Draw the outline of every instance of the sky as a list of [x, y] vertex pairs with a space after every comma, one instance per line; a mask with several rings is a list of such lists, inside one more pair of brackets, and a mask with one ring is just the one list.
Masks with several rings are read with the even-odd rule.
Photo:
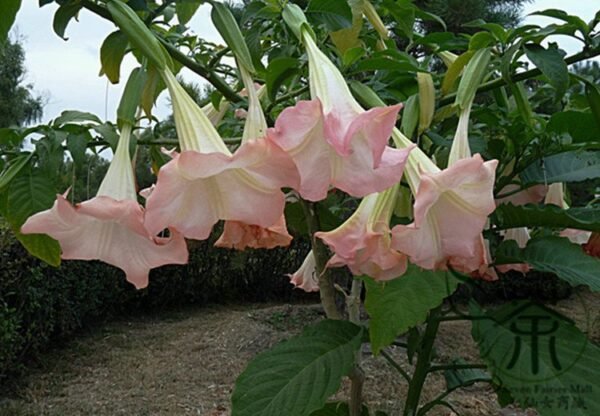
[[[34, 85], [34, 90], [46, 99], [43, 121], [45, 123], [55, 118], [64, 110], [76, 109], [93, 113], [104, 119], [114, 120], [122, 88], [130, 71], [137, 65], [135, 61], [130, 55], [124, 61], [121, 70], [121, 84], [111, 85], [104, 76], [99, 76], [100, 67], [99, 50], [104, 38], [117, 27], [85, 10], [80, 13], [78, 21], [72, 21], [66, 31], [67, 42], [60, 38], [52, 31], [52, 19], [57, 6], [55, 2], [39, 9], [37, 0], [26, 0], [18, 14], [13, 33], [23, 38], [26, 55], [26, 63], [27, 73], [25, 81]], [[536, 0], [525, 7], [524, 14], [551, 8], [564, 9], [567, 13], [579, 16], [586, 22], [592, 19], [599, 7], [594, 0]], [[196, 14], [189, 24], [193, 31], [205, 39], [213, 42], [222, 43], [221, 38], [210, 21], [210, 5], [203, 5]], [[570, 55], [582, 49], [579, 41], [562, 36], [557, 36], [549, 39], [557, 42]], [[169, 114], [170, 110], [166, 94], [164, 92], [158, 99], [155, 114], [159, 119]], [[550, 18], [529, 15], [524, 22], [543, 26], [556, 21]], [[202, 79], [188, 70], [183, 70], [181, 75], [187, 80], [201, 83]]]

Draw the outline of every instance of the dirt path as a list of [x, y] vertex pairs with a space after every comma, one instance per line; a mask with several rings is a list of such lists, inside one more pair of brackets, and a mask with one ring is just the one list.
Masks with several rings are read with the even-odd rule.
[[[317, 307], [308, 305], [246, 306], [237, 307], [215, 307], [184, 311], [153, 317], [110, 323], [88, 335], [78, 338], [62, 349], [49, 353], [42, 369], [33, 371], [27, 378], [17, 398], [0, 399], [0, 415], [134, 415], [185, 415], [218, 416], [229, 415], [229, 397], [236, 377], [254, 355], [281, 340], [298, 332], [303, 325], [321, 318]], [[400, 399], [406, 394], [406, 385], [383, 360], [366, 353], [364, 363], [367, 375], [366, 398], [370, 407], [397, 414], [400, 408]], [[523, 415], [536, 413], [499, 408], [491, 389], [484, 385], [476, 385], [468, 389], [453, 393], [448, 400], [464, 415]], [[474, 360], [477, 353], [470, 336], [470, 324], [462, 322], [453, 322], [442, 325], [436, 348], [440, 361], [448, 360], [458, 355], [467, 360]], [[578, 298], [560, 302], [557, 309], [581, 323], [589, 318], [590, 309], [597, 319], [599, 296], [584, 294], [589, 311], [585, 311]], [[430, 399], [443, 389], [444, 381], [440, 375], [428, 379], [424, 397]], [[600, 332], [596, 320], [591, 336], [598, 342]], [[433, 415], [451, 415], [448, 410], [440, 408]], [[393, 355], [401, 357], [400, 350], [390, 350]]]

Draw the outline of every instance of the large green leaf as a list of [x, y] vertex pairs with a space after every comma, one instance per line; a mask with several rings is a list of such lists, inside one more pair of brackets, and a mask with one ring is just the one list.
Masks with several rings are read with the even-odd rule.
[[16, 18], [16, 15], [20, 8], [21, 4], [21, 0], [3, 0], [2, 5], [2, 12], [0, 12], [0, 44], [2, 44], [7, 37], [8, 33], [12, 26]]
[[119, 82], [121, 64], [126, 52], [128, 44], [128, 38], [126, 34], [119, 30], [108, 35], [105, 39], [100, 50], [100, 56], [102, 68], [102, 72], [107, 76], [111, 83], [116, 84]]
[[300, 68], [300, 63], [296, 58], [286, 57], [272, 59], [269, 63], [266, 75], [266, 83], [269, 97], [272, 101], [275, 100], [277, 93], [282, 84], [291, 77], [298, 74]]
[[347, 1], [345, 0], [311, 0], [306, 10], [306, 15], [311, 22], [324, 25], [330, 32], [332, 32], [351, 27], [352, 25], [352, 11]]
[[493, 213], [494, 222], [497, 229], [507, 229], [521, 227], [530, 227], [539, 226], [557, 228], [572, 228], [584, 230], [595, 231], [600, 230], [600, 208], [591, 207], [589, 208], [573, 208], [565, 210], [555, 205], [542, 205], [530, 204], [517, 206], [510, 203], [499, 205]]
[[9, 165], [0, 173], [0, 190], [9, 185], [13, 178], [17, 176], [22, 169], [27, 166], [33, 155], [33, 153], [25, 153], [16, 157], [11, 160]]
[[234, 53], [238, 63], [244, 66], [249, 73], [254, 73], [255, 69], [253, 64], [251, 55], [247, 45], [238, 25], [228, 6], [222, 3], [216, 2], [212, 2], [211, 18], [215, 26], [227, 44]]
[[45, 235], [24, 235], [20, 233], [20, 228], [27, 218], [33, 214], [51, 207], [55, 198], [55, 191], [51, 181], [47, 176], [28, 172], [15, 178], [10, 184], [6, 191], [2, 193], [1, 208], [2, 213], [6, 218], [17, 238], [32, 255], [54, 266], [58, 266], [60, 262], [60, 247], [57, 241]]
[[88, 112], [84, 112], [76, 110], [66, 110], [61, 113], [61, 115], [54, 120], [53, 123], [54, 126], [60, 126], [69, 123], [78, 122], [88, 122], [90, 121], [96, 123], [101, 124], [101, 120], [97, 116], [93, 114]]
[[65, 40], [69, 39], [65, 37], [65, 32], [68, 25], [71, 20], [77, 16], [82, 7], [82, 6], [78, 0], [70, 0], [62, 3], [55, 13], [53, 21], [53, 28], [56, 34]]
[[550, 47], [547, 49], [537, 44], [528, 44], [523, 46], [527, 56], [535, 65], [548, 79], [551, 85], [554, 86], [557, 91], [557, 96], [560, 97], [565, 93], [569, 83], [568, 69], [563, 57], [557, 48]]
[[247, 368], [237, 379], [232, 398], [232, 416], [304, 416], [323, 407], [328, 397], [338, 390], [342, 377], [350, 372], [354, 365], [356, 351], [360, 348], [363, 331], [361, 327], [345, 321], [326, 320], [306, 329], [302, 334], [279, 344], [270, 350], [260, 354], [250, 362]]
[[529, 166], [519, 175], [521, 179], [525, 184], [538, 183], [571, 182], [577, 182], [600, 177], [600, 152], [587, 151], [583, 152], [572, 151], [557, 154], [540, 159]]
[[[494, 375], [494, 381], [507, 390], [524, 407], [535, 407], [542, 416], [571, 416], [600, 415], [600, 402], [598, 394], [600, 375], [600, 349], [586, 339], [585, 335], [571, 322], [559, 314], [543, 306], [524, 301], [504, 305], [485, 314], [489, 319], [473, 320], [472, 334], [479, 347], [481, 355]], [[474, 304], [470, 308], [473, 315], [484, 316], [479, 307]]]
[[531, 239], [524, 249], [519, 248], [516, 241], [510, 240], [503, 242], [496, 251], [495, 264], [527, 263], [536, 270], [553, 273], [562, 279], [574, 285], [586, 285], [595, 291], [600, 291], [600, 259], [585, 254], [579, 245], [571, 243], [568, 239], [554, 236]]
[[366, 292], [365, 306], [370, 316], [369, 331], [373, 352], [377, 354], [381, 349], [393, 342], [398, 335], [425, 321], [429, 311], [435, 307], [439, 306], [445, 298], [454, 292], [460, 282], [448, 272], [439, 272], [427, 271], [411, 265], [403, 276], [386, 282], [377, 282], [370, 278], [365, 278]]
[[593, 114], [580, 111], [571, 110], [567, 111], [554, 113], [551, 117], [545, 130], [559, 134], [568, 133], [574, 143], [579, 143], [593, 141], [600, 142], [600, 127], [597, 123]]
[[201, 4], [202, 4], [203, 0], [180, 0], [175, 3], [176, 11], [178, 19], [181, 24], [187, 24], [196, 12]]

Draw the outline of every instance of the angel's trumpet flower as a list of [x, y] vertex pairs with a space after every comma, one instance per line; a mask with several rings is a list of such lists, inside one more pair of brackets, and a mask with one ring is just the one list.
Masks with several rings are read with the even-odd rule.
[[185, 91], [168, 69], [163, 69], [162, 74], [172, 99], [176, 127], [181, 150], [181, 154], [173, 153], [174, 158], [160, 169], [156, 187], [147, 200], [146, 225], [153, 232], [158, 232], [167, 227], [174, 227], [187, 237], [201, 240], [208, 237], [215, 223], [221, 219], [255, 225], [265, 228], [276, 224], [281, 218], [285, 202], [281, 187], [297, 187], [299, 180], [297, 171], [290, 157], [280, 148], [269, 140], [247, 140], [233, 155], [204, 113]]
[[353, 196], [360, 197], [387, 189], [399, 181], [410, 149], [395, 149], [386, 145], [401, 106], [379, 107], [366, 111], [354, 99], [342, 75], [333, 63], [318, 48], [309, 32], [304, 29], [301, 33], [308, 57], [310, 90], [312, 101], [299, 101], [296, 106], [285, 109], [280, 115], [269, 135], [291, 155], [300, 172], [301, 182], [299, 192], [303, 198], [313, 201], [324, 199], [331, 185]]
[[406, 272], [407, 262], [406, 256], [391, 248], [391, 235], [389, 224], [394, 208], [399, 185], [397, 184], [384, 192], [368, 195], [362, 200], [354, 214], [340, 226], [336, 229], [328, 232], [319, 232], [314, 235], [321, 239], [330, 247], [334, 254], [328, 263], [328, 267], [338, 267], [347, 265], [354, 275], [367, 275], [377, 280], [387, 280], [395, 278]]
[[292, 284], [297, 288], [302, 289], [307, 292], [312, 292], [319, 291], [319, 280], [317, 274], [316, 263], [312, 249], [308, 254], [300, 267], [295, 273], [288, 275]]
[[[285, 218], [282, 213], [280, 217], [272, 226], [264, 227], [253, 224], [248, 224], [240, 221], [228, 220], [224, 222], [224, 230], [221, 236], [215, 244], [217, 246], [242, 250], [248, 247], [253, 248], [273, 248], [279, 246], [288, 246], [292, 240], [292, 236], [288, 232], [286, 226]], [[264, 139], [267, 131], [267, 124], [260, 103], [260, 96], [265, 87], [260, 87], [257, 91], [249, 73], [240, 65], [239, 70], [247, 92], [249, 105], [246, 115], [246, 120], [242, 140], [242, 145], [254, 139]]]
[[54, 205], [51, 209], [36, 214], [29, 218], [21, 229], [24, 234], [40, 233], [47, 234], [60, 242], [63, 259], [100, 260], [122, 269], [126, 274], [127, 280], [139, 288], [147, 287], [149, 270], [167, 264], [186, 264], [188, 256], [185, 240], [177, 230], [170, 229], [170, 238], [158, 238], [144, 227], [144, 211], [137, 201], [133, 171], [129, 155], [129, 141], [132, 127], [128, 123], [123, 127], [116, 152], [96, 197], [74, 206], [67, 202], [66, 195], [58, 195]]

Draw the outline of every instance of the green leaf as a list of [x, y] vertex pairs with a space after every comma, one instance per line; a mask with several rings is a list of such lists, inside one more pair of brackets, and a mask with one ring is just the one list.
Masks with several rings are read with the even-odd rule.
[[419, 117], [419, 98], [417, 94], [411, 96], [407, 99], [405, 104], [403, 108], [401, 123], [401, 130], [403, 134], [410, 138], [413, 134], [415, 130], [418, 123]]
[[548, 79], [550, 83], [557, 91], [557, 97], [559, 98], [563, 96], [569, 84], [569, 78], [568, 69], [562, 55], [557, 48], [550, 47], [547, 49], [537, 44], [527, 44], [523, 46], [527, 56], [535, 65]]
[[243, 65], [249, 73], [256, 73], [250, 52], [238, 25], [228, 6], [222, 3], [214, 2], [212, 4], [211, 18], [215, 26], [227, 44], [233, 52], [239, 64]]
[[483, 80], [491, 57], [491, 50], [487, 48], [477, 50], [464, 68], [463, 75], [459, 84], [456, 97], [456, 103], [461, 109], [466, 108], [467, 104], [473, 101], [477, 91], [477, 89]]
[[136, 67], [131, 73], [126, 83], [117, 111], [117, 118], [119, 126], [121, 127], [125, 124], [135, 125], [136, 121], [136, 113], [139, 106], [145, 85], [148, 77], [147, 73], [143, 67]]
[[40, 234], [30, 234], [26, 235], [22, 234], [17, 230], [13, 229], [16, 238], [25, 248], [30, 254], [55, 267], [60, 266], [61, 260], [61, 249], [59, 244], [57, 241], [46, 235]]
[[119, 135], [113, 125], [109, 123], [104, 123], [99, 125], [93, 126], [93, 130], [94, 130], [102, 136], [105, 141], [109, 144], [113, 151], [115, 150], [119, 139]]
[[549, 308], [526, 301], [520, 301], [504, 305], [495, 310], [484, 313], [475, 304], [471, 305], [472, 315], [490, 317], [473, 321], [472, 336], [477, 343], [482, 357], [486, 362], [494, 377], [494, 381], [507, 390], [520, 404], [522, 408], [535, 407], [541, 416], [594, 416], [600, 414], [600, 402], [597, 398], [600, 376], [600, 349], [591, 342], [586, 337], [571, 321]]
[[56, 118], [53, 122], [53, 126], [61, 126], [68, 123], [79, 122], [86, 122], [90, 121], [96, 123], [101, 124], [101, 120], [95, 115], [91, 113], [74, 110], [67, 110], [62, 112], [60, 116]]
[[477, 50], [488, 47], [491, 44], [495, 43], [495, 37], [491, 33], [487, 32], [476, 32], [471, 38], [469, 42], [469, 50]]
[[21, 0], [3, 0], [2, 5], [2, 11], [0, 14], [0, 44], [4, 43], [13, 24], [16, 18], [16, 15], [19, 10], [21, 6]]
[[[326, 404], [323, 408], [318, 410], [311, 413], [310, 416], [350, 416], [350, 410], [348, 404], [344, 402], [332, 402]], [[369, 410], [364, 404], [362, 407], [361, 416], [369, 416]]]
[[600, 230], [600, 208], [572, 208], [564, 210], [557, 206], [553, 205], [541, 205], [531, 204], [516, 206], [510, 203], [499, 205], [493, 213], [493, 218], [496, 228], [501, 229], [507, 229], [521, 227], [542, 227], [565, 228], [573, 228], [583, 230], [596, 231]]
[[70, 153], [73, 160], [76, 166], [83, 166], [86, 162], [85, 154], [87, 149], [87, 145], [92, 139], [89, 131], [78, 133], [71, 133], [67, 136], [66, 145], [67, 149]]
[[115, 23], [127, 36], [132, 45], [138, 48], [158, 69], [162, 70], [172, 66], [172, 61], [158, 40], [150, 30], [132, 9], [122, 1], [112, 0], [107, 3], [106, 7], [111, 14]]
[[396, 23], [398, 29], [404, 36], [410, 40], [412, 40], [415, 20], [415, 16], [416, 8], [412, 2], [408, 0], [401, 0], [397, 1], [385, 0], [384, 5], [390, 12]]
[[523, 250], [518, 247], [516, 241], [511, 240], [505, 241], [497, 248], [495, 255], [495, 264], [527, 263], [533, 268], [539, 271], [553, 273], [559, 278], [568, 282], [573, 285], [588, 285], [592, 291], [600, 291], [600, 259], [587, 255], [579, 245], [571, 243], [567, 238], [553, 236], [531, 239]]
[[[586, 82], [585, 89], [586, 97], [589, 103], [590, 109], [595, 119], [596, 123], [596, 131], [600, 132], [600, 89], [595, 83], [591, 82]], [[600, 141], [600, 133], [593, 139], [596, 141]]]
[[126, 52], [128, 44], [128, 39], [126, 34], [119, 30], [108, 35], [105, 39], [100, 50], [100, 56], [102, 68], [102, 73], [106, 74], [111, 83], [116, 84], [119, 82], [121, 64]]
[[352, 26], [352, 11], [347, 1], [345, 0], [311, 0], [306, 10], [306, 16], [314, 23], [324, 25], [328, 31], [333, 32], [343, 29], [348, 28]]
[[7, 186], [18, 174], [24, 167], [28, 165], [34, 153], [28, 153], [16, 157], [11, 160], [9, 166], [4, 169], [0, 175], [0, 190]]
[[[489, 374], [484, 370], [476, 368], [471, 368], [469, 369], [449, 369], [444, 371], [444, 376], [446, 383], [446, 389], [450, 391], [460, 388], [467, 387], [479, 382], [491, 382], [492, 380]], [[454, 363], [459, 365], [466, 364], [465, 360], [459, 359], [454, 361]]]
[[412, 327], [424, 322], [430, 310], [440, 305], [445, 298], [454, 292], [460, 282], [448, 272], [435, 272], [423, 270], [411, 264], [405, 274], [398, 278], [385, 282], [377, 282], [370, 278], [365, 278], [366, 294], [365, 307], [370, 316], [369, 332], [373, 353], [378, 354], [380, 350], [394, 341], [398, 335], [406, 332]]
[[29, 173], [15, 178], [11, 183], [8, 192], [6, 218], [13, 227], [18, 229], [26, 220], [30, 216], [38, 212], [48, 209], [53, 205], [56, 195], [54, 187], [50, 179], [45, 175]]
[[545, 16], [555, 18], [566, 22], [576, 27], [580, 30], [582, 34], [587, 35], [590, 29], [586, 23], [581, 18], [577, 16], [571, 15], [562, 10], [554, 9], [547, 9], [547, 10], [535, 12], [530, 14], [531, 15]]
[[574, 143], [593, 142], [600, 142], [600, 124], [597, 124], [593, 114], [580, 111], [568, 110], [570, 111], [557, 112], [552, 115], [546, 127], [547, 131], [559, 134], [568, 133]]
[[270, 61], [267, 69], [266, 78], [266, 83], [269, 97], [271, 101], [275, 100], [278, 91], [282, 85], [284, 83], [290, 78], [298, 73], [300, 68], [300, 63], [296, 58], [284, 57], [276, 58]]
[[448, 94], [452, 89], [456, 81], [462, 72], [465, 66], [474, 55], [475, 51], [469, 50], [458, 56], [454, 62], [450, 66], [447, 70], [445, 75], [443, 79], [441, 89], [442, 95]]
[[600, 177], [600, 152], [595, 152], [591, 151], [581, 152], [573, 151], [575, 152], [566, 152], [557, 154], [540, 159], [529, 166], [519, 175], [524, 184], [539, 183], [570, 182], [577, 182]]
[[175, 4], [177, 16], [180, 23], [184, 25], [188, 23], [196, 12], [201, 4], [202, 4], [203, 0], [178, 0]]
[[66, 40], [69, 39], [65, 37], [65, 32], [70, 20], [77, 16], [82, 7], [78, 0], [70, 0], [61, 4], [55, 13], [53, 21], [53, 28], [56, 34], [62, 38], [62, 39]]
[[281, 416], [283, 411], [286, 415], [307, 415], [323, 407], [327, 399], [338, 390], [342, 377], [349, 373], [354, 365], [356, 352], [361, 344], [363, 328], [346, 321], [325, 320], [312, 327], [307, 328], [302, 334], [279, 344], [270, 350], [262, 353], [252, 360], [244, 372], [238, 377], [232, 396], [232, 416]]

